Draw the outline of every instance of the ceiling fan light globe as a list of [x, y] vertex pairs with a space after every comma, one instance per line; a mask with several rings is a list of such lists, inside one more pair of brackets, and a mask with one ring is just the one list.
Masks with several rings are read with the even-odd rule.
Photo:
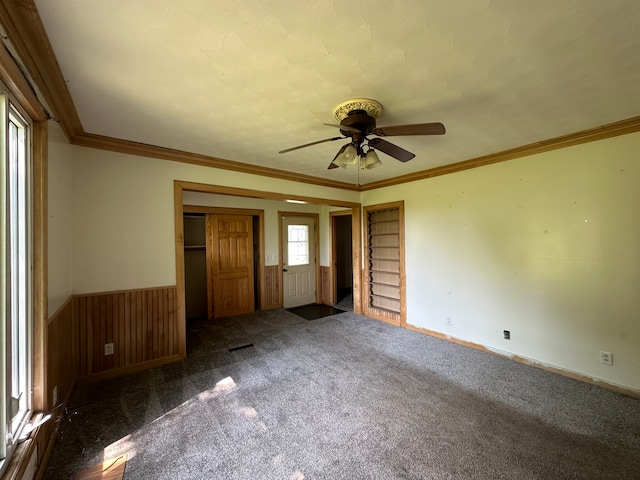
[[335, 159], [341, 161], [345, 166], [354, 165], [357, 163], [357, 151], [356, 147], [351, 144], [346, 147], [346, 149]]
[[334, 159], [331, 163], [341, 168], [346, 169], [347, 166], [343, 160], [341, 159], [342, 155], [340, 155]]
[[371, 169], [376, 168], [382, 164], [375, 150], [370, 149], [362, 160], [361, 163], [361, 169]]

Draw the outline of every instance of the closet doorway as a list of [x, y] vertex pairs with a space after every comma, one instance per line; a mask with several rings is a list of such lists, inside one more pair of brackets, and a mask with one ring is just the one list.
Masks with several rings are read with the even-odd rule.
[[260, 308], [260, 285], [261, 273], [259, 268], [262, 248], [263, 211], [253, 210], [189, 206], [184, 206], [185, 301], [186, 319], [192, 319], [205, 317], [215, 319], [252, 312]]
[[346, 210], [344, 211], [330, 212], [331, 244], [332, 278], [331, 299], [332, 303], [338, 306], [352, 310], [354, 306], [353, 299], [353, 271], [352, 210]]

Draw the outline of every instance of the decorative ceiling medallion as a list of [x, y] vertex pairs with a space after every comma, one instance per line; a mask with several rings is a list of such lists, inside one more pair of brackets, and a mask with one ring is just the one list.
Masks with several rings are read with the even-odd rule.
[[352, 110], [365, 110], [369, 116], [376, 118], [381, 114], [383, 108], [381, 104], [375, 100], [364, 98], [356, 98], [341, 103], [334, 108], [334, 116], [337, 121], [341, 122]]

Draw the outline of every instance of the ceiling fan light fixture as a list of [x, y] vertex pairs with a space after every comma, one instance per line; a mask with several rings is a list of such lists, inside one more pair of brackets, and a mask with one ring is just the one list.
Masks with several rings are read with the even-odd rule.
[[376, 168], [382, 164], [375, 150], [370, 148], [365, 156], [361, 158], [360, 164], [360, 168], [364, 170], [365, 169], [371, 169]]
[[[405, 163], [414, 158], [415, 154], [380, 137], [407, 136], [441, 135], [446, 132], [444, 125], [439, 122], [376, 127], [376, 119], [382, 112], [382, 105], [375, 100], [366, 98], [356, 98], [341, 103], [334, 108], [334, 117], [340, 124], [325, 123], [324, 125], [335, 128], [339, 128], [341, 137], [333, 137], [282, 150], [278, 153], [285, 153], [326, 142], [350, 138], [349, 142], [343, 145], [328, 166], [329, 170], [339, 168], [347, 169], [348, 166], [353, 166], [359, 170], [374, 169], [382, 164], [375, 150], [378, 150], [401, 162]], [[368, 138], [373, 135], [377, 138]]]
[[355, 110], [364, 110], [370, 117], [377, 118], [381, 115], [383, 108], [379, 101], [367, 98], [355, 98], [343, 102], [335, 106], [333, 113], [336, 120], [340, 122], [351, 112]]
[[356, 165], [358, 157], [356, 148], [354, 145], [350, 144], [334, 159], [333, 163], [334, 163], [343, 168], [347, 166]]
[[329, 169], [340, 167], [341, 168], [346, 169], [347, 165], [343, 162], [341, 158], [338, 156], [332, 161], [329, 167]]

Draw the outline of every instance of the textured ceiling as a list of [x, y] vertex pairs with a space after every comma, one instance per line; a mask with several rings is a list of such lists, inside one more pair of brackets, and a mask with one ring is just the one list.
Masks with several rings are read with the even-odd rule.
[[287, 0], [112, 0], [97, 3], [78, 0], [36, 0], [36, 5], [85, 131], [92, 133], [352, 183], [358, 182], [358, 171], [326, 168], [344, 141], [330, 142], [279, 155], [278, 150], [339, 135], [338, 130], [322, 124], [335, 122], [332, 107], [355, 96], [379, 100], [384, 109], [376, 124], [380, 126], [440, 121], [448, 128], [445, 136], [386, 138], [417, 155], [405, 165], [381, 153], [382, 167], [359, 173], [361, 185], [509, 149], [640, 115], [640, 2], [636, 0], [484, 0], [311, 1]]

